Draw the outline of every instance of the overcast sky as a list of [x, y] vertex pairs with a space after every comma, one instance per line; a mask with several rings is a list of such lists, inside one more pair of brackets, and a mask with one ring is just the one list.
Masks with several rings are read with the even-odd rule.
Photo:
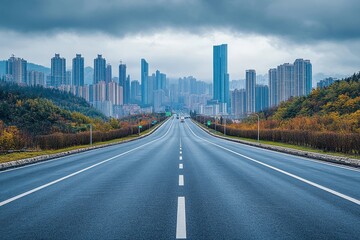
[[292, 62], [297, 58], [310, 59], [313, 65], [313, 73], [338, 74], [349, 75], [360, 70], [360, 0], [354, 0], [192, 0], [130, 0], [126, 1], [116, 0], [0, 0], [0, 59], [7, 59], [12, 54], [38, 64], [50, 67], [50, 59], [56, 52], [67, 59], [67, 66], [71, 69], [71, 60], [77, 52], [85, 56], [85, 66], [93, 66], [93, 59], [101, 53], [113, 67], [113, 76], [118, 74], [117, 67], [121, 59], [125, 64], [132, 79], [140, 79], [140, 59], [145, 58], [149, 63], [150, 73], [158, 69], [173, 78], [192, 75], [200, 80], [212, 81], [212, 46], [224, 43], [228, 43], [228, 68], [231, 79], [244, 79], [245, 69], [255, 69], [258, 74], [265, 74], [270, 68], [286, 62]]

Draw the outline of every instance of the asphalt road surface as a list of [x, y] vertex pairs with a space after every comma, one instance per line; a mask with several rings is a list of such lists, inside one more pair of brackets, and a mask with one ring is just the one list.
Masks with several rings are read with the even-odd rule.
[[150, 136], [135, 141], [72, 155], [58, 159], [8, 170], [0, 172], [0, 239], [208, 239], [360, 239], [360, 171], [356, 169], [289, 155], [227, 141], [210, 136], [187, 119], [182, 123], [179, 119], [171, 118]]

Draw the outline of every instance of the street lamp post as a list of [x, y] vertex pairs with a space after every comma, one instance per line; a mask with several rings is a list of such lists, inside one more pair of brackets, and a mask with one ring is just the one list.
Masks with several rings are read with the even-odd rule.
[[223, 118], [224, 124], [224, 135], [226, 135], [226, 118], [225, 117]]
[[214, 120], [214, 129], [216, 133], [216, 120], [217, 120], [215, 115]]
[[138, 117], [137, 119], [138, 125], [137, 123], [138, 127], [138, 135], [140, 135], [140, 122]]
[[92, 124], [90, 124], [90, 144], [92, 147]]
[[259, 144], [259, 115], [257, 113], [253, 113], [257, 116], [258, 120], [258, 133], [257, 140]]

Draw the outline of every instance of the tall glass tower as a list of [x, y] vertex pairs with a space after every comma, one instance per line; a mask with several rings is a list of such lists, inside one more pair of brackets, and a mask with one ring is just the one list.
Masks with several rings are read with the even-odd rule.
[[94, 84], [96, 84], [100, 82], [101, 81], [106, 81], [106, 60], [101, 56], [103, 55], [97, 55], [99, 56], [95, 59], [94, 60]]
[[255, 101], [256, 103], [256, 95], [255, 97], [256, 91], [255, 92], [256, 86], [256, 71], [252, 69], [250, 70], [246, 70], [246, 96], [247, 102], [246, 111], [249, 113], [253, 113], [256, 111], [255, 107], [256, 107]]
[[145, 59], [141, 59], [141, 88], [142, 104], [144, 104], [144, 105], [149, 103], [148, 92], [148, 64]]
[[76, 54], [76, 56], [72, 61], [72, 84], [75, 86], [84, 86], [84, 58], [80, 55], [82, 54]]
[[229, 76], [227, 66], [227, 44], [213, 46], [213, 100], [217, 100], [219, 102], [222, 109], [219, 110], [224, 113], [228, 113], [230, 108], [229, 85]]
[[66, 83], [66, 62], [65, 58], [61, 58], [60, 55], [61, 54], [55, 54], [55, 57], [51, 58], [51, 86], [56, 87], [58, 87]]

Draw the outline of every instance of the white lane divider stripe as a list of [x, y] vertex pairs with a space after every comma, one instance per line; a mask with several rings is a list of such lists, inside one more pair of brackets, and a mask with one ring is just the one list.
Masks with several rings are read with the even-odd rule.
[[182, 152], [180, 149], [180, 154], [181, 156]]
[[184, 176], [183, 175], [179, 175], [179, 186], [184, 186]]
[[351, 197], [331, 189], [321, 185], [308, 180], [291, 173], [285, 171], [262, 162], [234, 151], [217, 144], [216, 144], [205, 139], [200, 137], [194, 133], [192, 129], [187, 125], [192, 133], [193, 135], [202, 140], [220, 148], [237, 155], [264, 166], [291, 177], [322, 190], [323, 190], [339, 197], [354, 203], [358, 205], [360, 205], [360, 200]]
[[182, 156], [181, 157], [180, 155], [179, 160], [182, 160]]
[[181, 162], [179, 165], [179, 169], [183, 169], [183, 164]]
[[178, 203], [177, 216], [176, 235], [176, 239], [186, 239], [186, 224], [185, 205], [185, 197], [183, 196], [179, 197], [178, 198]]
[[0, 202], [0, 207], [5, 205], [16, 200], [31, 194], [45, 188], [72, 177], [95, 167], [99, 165], [101, 165], [114, 159], [134, 151], [138, 149], [148, 145], [165, 137], [169, 132], [173, 124], [173, 121], [165, 134], [161, 137], [157, 139], [151, 141], [147, 143], [137, 147], [130, 150], [117, 155], [90, 166], [80, 170], [53, 181], [23, 193], [8, 199], [4, 201]]

